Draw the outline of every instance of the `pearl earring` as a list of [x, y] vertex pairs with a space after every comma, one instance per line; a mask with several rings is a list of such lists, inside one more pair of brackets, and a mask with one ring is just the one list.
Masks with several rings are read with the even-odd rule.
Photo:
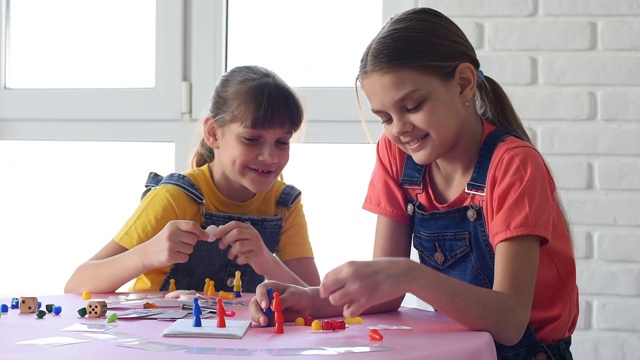
[[465, 106], [469, 106], [469, 102], [467, 99], [464, 103]]

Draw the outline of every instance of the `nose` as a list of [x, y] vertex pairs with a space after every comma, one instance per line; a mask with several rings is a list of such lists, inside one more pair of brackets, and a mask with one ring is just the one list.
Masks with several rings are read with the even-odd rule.
[[273, 163], [278, 161], [278, 154], [277, 150], [274, 145], [269, 144], [265, 144], [262, 148], [259, 158], [262, 161], [264, 161], [269, 163]]
[[410, 132], [413, 128], [413, 124], [402, 116], [398, 116], [393, 118], [393, 122], [390, 125], [392, 134], [395, 136], [400, 136], [405, 133]]

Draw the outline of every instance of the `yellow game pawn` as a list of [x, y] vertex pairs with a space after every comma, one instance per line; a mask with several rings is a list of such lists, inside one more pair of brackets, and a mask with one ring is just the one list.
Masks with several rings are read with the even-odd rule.
[[226, 292], [221, 290], [219, 293], [218, 297], [222, 298], [223, 299], [233, 299], [235, 298], [235, 294], [230, 292]]
[[82, 294], [82, 299], [85, 300], [91, 299], [91, 293], [88, 291], [84, 291]]
[[175, 279], [170, 279], [169, 293], [170, 292], [176, 291]]
[[210, 280], [211, 279], [207, 278], [205, 280], [205, 285], [203, 291], [204, 294], [208, 294], [210, 285]]
[[209, 281], [209, 286], [208, 290], [206, 294], [209, 296], [214, 296], [216, 295], [215, 286], [215, 282], [212, 280]]
[[240, 279], [241, 272], [240, 271], [236, 271], [235, 274], [235, 278], [233, 283], [234, 287], [233, 285], [234, 294], [236, 298], [240, 298], [242, 296], [241, 292], [242, 290], [241, 283], [242, 285], [241, 278]]

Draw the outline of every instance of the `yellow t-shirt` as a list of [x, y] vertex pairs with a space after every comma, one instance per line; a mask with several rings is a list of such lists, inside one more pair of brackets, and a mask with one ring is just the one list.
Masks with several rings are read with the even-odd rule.
[[[314, 257], [309, 239], [306, 220], [300, 197], [287, 211], [277, 210], [276, 202], [286, 184], [278, 179], [267, 193], [257, 194], [249, 201], [242, 203], [234, 202], [224, 197], [217, 189], [210, 174], [208, 164], [183, 173], [193, 181], [200, 190], [205, 199], [205, 211], [232, 214], [252, 216], [272, 216], [279, 214], [285, 217], [280, 240], [275, 254], [283, 261], [305, 257]], [[167, 223], [172, 220], [191, 220], [201, 224], [201, 217], [199, 204], [191, 197], [178, 187], [170, 185], [163, 185], [148, 192], [136, 210], [115, 237], [114, 241], [129, 249], [139, 245], [150, 239], [162, 230]], [[157, 291], [170, 270], [171, 266], [153, 269], [137, 277], [130, 291]]]

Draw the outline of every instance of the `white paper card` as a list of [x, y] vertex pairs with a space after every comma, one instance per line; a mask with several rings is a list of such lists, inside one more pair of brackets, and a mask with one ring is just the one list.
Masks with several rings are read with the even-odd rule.
[[226, 327], [222, 328], [217, 328], [217, 320], [201, 320], [202, 326], [200, 327], [193, 327], [193, 319], [179, 319], [172, 324], [162, 332], [164, 337], [211, 337], [220, 338], [241, 339], [244, 335], [250, 326], [251, 322], [250, 320], [226, 320]]

